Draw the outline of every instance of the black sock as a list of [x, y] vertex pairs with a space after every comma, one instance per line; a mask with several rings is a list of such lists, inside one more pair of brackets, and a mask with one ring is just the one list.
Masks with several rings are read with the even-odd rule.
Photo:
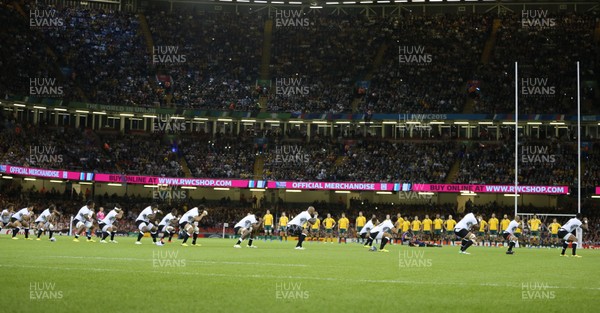
[[371, 246], [372, 246], [373, 240], [373, 238], [369, 237], [367, 240], [366, 245]]
[[253, 238], [249, 239], [249, 241], [248, 246], [252, 246], [253, 240]]
[[465, 251], [467, 247], [468, 241], [469, 243], [469, 240], [463, 239], [462, 238], [461, 245], [461, 249], [459, 250], [464, 251]]
[[513, 247], [515, 247], [515, 242], [511, 241], [510, 240], [509, 245], [508, 251], [512, 251]]
[[572, 255], [576, 255], [576, 250], [578, 243], [576, 242], [572, 242]]
[[144, 235], [144, 233], [143, 232], [139, 232], [137, 240], [139, 242]]
[[86, 235], [87, 239], [90, 240], [92, 239], [91, 236], [92, 238], [91, 233], [92, 232], [87, 232]]
[[79, 234], [75, 234], [75, 238], [78, 239], [79, 238]]
[[384, 248], [388, 241], [388, 238], [387, 237], [383, 237], [382, 242], [381, 240], [380, 250], [384, 249]]
[[12, 232], [13, 232], [13, 233], [12, 237], [16, 237], [17, 233], [18, 235], [19, 229], [18, 227], [15, 227]]
[[37, 238], [40, 238], [43, 232], [42, 228], [41, 230], [40, 228], [37, 233]]
[[296, 247], [302, 247], [302, 244], [306, 237], [306, 235], [305, 234], [301, 234], [298, 239], [298, 242]]
[[153, 240], [154, 243], [156, 243], [157, 239], [157, 233], [155, 232], [151, 232], [151, 236]]
[[25, 228], [24, 230], [25, 234], [25, 238], [27, 239], [29, 235], [29, 228]]
[[196, 241], [198, 237], [198, 234], [197, 233], [193, 233], [193, 239], [192, 244], [196, 244]]
[[568, 243], [567, 241], [563, 241], [563, 248], [561, 254], [564, 255], [565, 255], [566, 250], [568, 247]]
[[175, 233], [169, 233], [169, 241], [171, 241], [174, 234]]
[[469, 240], [467, 240], [465, 247], [464, 245], [464, 250], [462, 251], [466, 251], [473, 243], [473, 241]]
[[112, 231], [110, 235], [111, 237], [111, 239], [109, 240], [113, 241], [114, 239], [115, 233], [116, 235], [116, 231]]
[[187, 232], [184, 232], [183, 235], [183, 240], [182, 244], [186, 243], [188, 239], [190, 236]]
[[102, 240], [104, 241], [108, 236], [109, 235], [108, 232], [102, 232]]
[[49, 232], [49, 237], [50, 239], [53, 238], [53, 233], [54, 233], [51, 229]]
[[240, 245], [242, 241], [242, 238], [240, 237], [237, 242], [236, 245]]

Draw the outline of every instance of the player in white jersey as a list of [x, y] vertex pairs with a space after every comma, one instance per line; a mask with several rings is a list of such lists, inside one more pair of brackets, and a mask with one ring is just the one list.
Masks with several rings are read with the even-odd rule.
[[79, 242], [79, 237], [82, 232], [86, 232], [87, 239], [87, 242], [96, 242], [91, 237], [91, 233], [87, 233], [87, 232], [93, 225], [93, 217], [94, 213], [95, 201], [89, 200], [78, 212], [73, 221], [74, 226], [75, 224], [74, 242]]
[[[375, 215], [373, 215], [371, 219], [367, 221], [359, 233], [360, 238], [364, 241], [365, 239], [366, 241], [368, 234], [369, 236], [370, 231], [375, 225], [379, 224], [379, 223]], [[369, 245], [365, 244], [365, 247], [370, 247]]]
[[187, 211], [181, 218], [179, 222], [179, 225], [182, 232], [183, 238], [182, 246], [188, 246], [186, 243], [190, 236], [193, 236], [192, 246], [200, 246], [200, 244], [196, 244], [196, 241], [199, 234], [199, 230], [198, 225], [202, 218], [208, 215], [208, 213], [203, 205], [198, 206], [200, 207], [195, 207]]
[[158, 208], [157, 204], [151, 204], [151, 205], [142, 210], [138, 216], [136, 220], [136, 225], [139, 231], [137, 240], [134, 244], [140, 245], [145, 232], [150, 232], [154, 244], [161, 246], [164, 245], [160, 242], [157, 242], [157, 233], [158, 227], [154, 223], [157, 217], [157, 213], [162, 213]]
[[454, 232], [457, 237], [462, 240], [461, 247], [459, 253], [462, 254], [471, 254], [465, 251], [473, 244], [476, 243], [476, 235], [470, 230], [478, 225], [481, 217], [476, 218], [473, 213], [468, 213], [455, 225]]
[[29, 205], [29, 206], [18, 211], [11, 216], [11, 223], [13, 228], [13, 232], [12, 239], [18, 239], [16, 236], [22, 226], [24, 229], [25, 239], [30, 240], [34, 240], [31, 238], [29, 238], [29, 231], [30, 219], [33, 215], [33, 211], [34, 205]]
[[99, 221], [99, 227], [102, 233], [102, 238], [100, 243], [107, 243], [106, 239], [110, 233], [110, 243], [119, 243], [113, 239], [116, 234], [117, 228], [115, 224], [116, 220], [121, 219], [123, 215], [123, 210], [119, 204], [115, 204], [114, 209], [109, 212], [103, 219]]
[[388, 250], [384, 249], [389, 240], [394, 237], [392, 236], [398, 233], [398, 229], [396, 225], [399, 217], [395, 216], [386, 220], [374, 227], [369, 231], [369, 237], [366, 244], [371, 247], [370, 251], [376, 251], [376, 248], [371, 246], [374, 240], [380, 238], [381, 240], [379, 252], [389, 252]]
[[507, 252], [505, 253], [511, 255], [515, 252], [512, 250], [515, 246], [518, 239], [514, 234], [516, 230], [520, 227], [522, 223], [519, 216], [517, 215], [509, 224], [507, 228], [503, 231], [502, 235], [505, 240], [510, 242], [509, 243], [509, 247]]
[[12, 204], [8, 204], [7, 208], [3, 210], [0, 214], [0, 233], [2, 229], [3, 228], [7, 228], [12, 227], [11, 221], [11, 217], [14, 213], [14, 205]]
[[558, 236], [563, 242], [563, 246], [562, 250], [561, 255], [566, 257], [569, 255], [565, 255], [566, 250], [570, 241], [572, 248], [572, 257], [582, 257], [576, 254], [576, 250], [578, 243], [576, 236], [576, 229], [581, 228], [588, 231], [588, 219], [583, 217], [583, 223], [581, 220], [581, 215], [582, 214], [578, 213], [575, 218], [571, 218], [567, 223], [560, 227], [558, 232]]
[[163, 235], [160, 240], [164, 245], [164, 238], [168, 236], [168, 242], [171, 242], [173, 236], [175, 232], [175, 228], [178, 224], [179, 218], [177, 209], [172, 209], [171, 213], [166, 214], [160, 222], [158, 226], [158, 233]]
[[56, 208], [56, 205], [52, 204], [48, 208], [41, 213], [35, 221], [37, 225], [37, 240], [39, 241], [42, 234], [45, 230], [49, 230], [49, 240], [53, 240], [53, 233], [55, 229], [55, 225], [57, 224], [58, 218], [61, 214]]
[[[313, 206], [309, 206], [307, 210], [302, 212], [294, 217], [288, 224], [288, 228], [289, 232], [292, 236], [298, 236], [298, 242], [295, 249], [300, 250], [304, 250], [302, 244], [306, 237], [310, 228], [316, 221], [318, 214]], [[303, 229], [303, 224], [307, 224], [305, 229]]]
[[234, 230], [235, 234], [240, 235], [240, 237], [237, 242], [234, 246], [234, 248], [241, 248], [240, 243], [241, 245], [242, 241], [249, 237], [249, 239], [247, 247], [252, 248], [257, 248], [253, 243], [254, 235], [258, 230], [263, 221], [261, 217], [256, 218], [255, 214], [249, 213], [246, 217], [242, 218], [236, 225], [235, 223]]

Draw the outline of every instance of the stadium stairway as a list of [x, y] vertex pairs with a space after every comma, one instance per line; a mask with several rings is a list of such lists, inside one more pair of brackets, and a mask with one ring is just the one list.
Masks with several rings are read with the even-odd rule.
[[457, 159], [449, 171], [445, 181], [446, 184], [451, 184], [455, 181], [458, 176], [459, 171], [461, 162], [460, 159]]
[[145, 14], [138, 14], [138, 17], [140, 25], [140, 29], [147, 47], [148, 53], [152, 54], [154, 45], [152, 35]]
[[179, 163], [181, 166], [185, 177], [192, 177], [192, 173], [189, 167], [185, 158], [184, 157], [180, 157], [179, 159]]
[[265, 163], [264, 156], [265, 155], [260, 155], [256, 157], [254, 165], [254, 179], [260, 180], [262, 177], [264, 166], [264, 161]]
[[[486, 65], [490, 62], [494, 48], [496, 44], [498, 30], [501, 25], [501, 20], [497, 18], [493, 20], [491, 33], [485, 44], [481, 57], [481, 64]], [[464, 114], [468, 114], [473, 113], [474, 109], [475, 102], [472, 98], [468, 98], [465, 105], [463, 112]]]
[[[362, 80], [367, 81], [371, 80], [374, 74], [381, 65], [383, 61], [384, 56], [387, 49], [387, 46], [384, 42], [379, 48], [377, 53], [374, 59], [373, 64], [370, 70], [365, 76]], [[358, 110], [359, 105], [362, 100], [362, 98], [355, 98], [352, 103], [352, 112], [357, 112]]]
[[[264, 29], [261, 65], [260, 74], [260, 80], [270, 80], [270, 72], [271, 50], [272, 39], [273, 27], [273, 19], [269, 19], [265, 22]], [[259, 106], [262, 112], [266, 111], [268, 98], [269, 97], [261, 95], [259, 98]]]

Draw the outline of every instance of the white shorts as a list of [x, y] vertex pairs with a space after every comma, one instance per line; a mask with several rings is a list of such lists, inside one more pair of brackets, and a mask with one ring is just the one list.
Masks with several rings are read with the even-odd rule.
[[108, 232], [108, 228], [112, 227], [114, 225], [110, 225], [106, 224], [102, 227], [102, 232]]
[[87, 220], [84, 224], [84, 222], [79, 221], [76, 225], [77, 230], [78, 229], [84, 226], [85, 226], [86, 229], [90, 229], [92, 226], [93, 225], [92, 222], [88, 221]]
[[141, 231], [143, 231], [143, 228], [146, 227], [148, 228], [148, 232], [149, 231], [153, 228], [155, 227], [152, 223], [148, 222], [141, 222], [140, 224], [139, 222], [138, 229]]

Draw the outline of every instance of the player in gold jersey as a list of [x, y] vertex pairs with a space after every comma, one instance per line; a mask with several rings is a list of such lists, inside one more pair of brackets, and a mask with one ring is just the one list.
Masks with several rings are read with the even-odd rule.
[[527, 223], [530, 230], [530, 244], [533, 245], [539, 246], [540, 242], [540, 227], [542, 226], [542, 222], [538, 218], [536, 214], [533, 215], [533, 216]]
[[283, 237], [285, 237], [285, 241], [287, 241], [287, 225], [289, 221], [288, 217], [287, 217], [285, 212], [282, 212], [282, 214], [280, 218], [279, 219], [279, 235], [280, 241], [283, 241]]
[[338, 221], [337, 226], [338, 224], [338, 243], [341, 243], [342, 238], [344, 239], [344, 243], [348, 243], [346, 241], [347, 237], [347, 233], [349, 226], [349, 221], [346, 217], [344, 213], [343, 214], [342, 212], [341, 217]]

